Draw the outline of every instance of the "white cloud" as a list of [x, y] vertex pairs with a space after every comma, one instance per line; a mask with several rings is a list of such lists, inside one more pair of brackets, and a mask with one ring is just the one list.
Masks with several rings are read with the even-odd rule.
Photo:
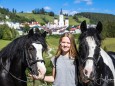
[[51, 10], [51, 8], [49, 6], [45, 6], [44, 9], [47, 10]]
[[0, 5], [0, 8], [2, 8], [4, 7]]
[[76, 11], [72, 11], [71, 10], [70, 15], [75, 15], [73, 14], [80, 13]]
[[75, 0], [74, 4], [75, 3], [79, 3], [84, 2], [88, 5], [92, 5], [93, 4], [92, 0]]
[[64, 11], [63, 9], [63, 14], [66, 14], [73, 15], [80, 12], [75, 11], [65, 10]]
[[68, 14], [69, 12], [69, 10], [63, 10], [63, 14]]

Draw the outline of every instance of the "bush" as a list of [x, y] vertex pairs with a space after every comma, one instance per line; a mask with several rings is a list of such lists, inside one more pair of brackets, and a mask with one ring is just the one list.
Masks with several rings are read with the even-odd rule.
[[9, 40], [11, 40], [17, 37], [18, 35], [19, 37], [19, 33], [14, 29], [9, 28], [8, 25], [4, 24], [5, 25], [0, 25], [0, 39]]
[[8, 29], [4, 29], [3, 34], [2, 40], [3, 39], [4, 40], [9, 40], [13, 39], [11, 31]]

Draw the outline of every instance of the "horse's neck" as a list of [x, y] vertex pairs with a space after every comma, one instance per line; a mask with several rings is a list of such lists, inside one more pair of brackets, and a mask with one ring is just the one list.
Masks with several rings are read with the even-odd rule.
[[[16, 60], [13, 59], [11, 60], [7, 58], [4, 62], [3, 59], [1, 60], [3, 68], [9, 72], [13, 71], [16, 72], [14, 71], [19, 72], [21, 69], [21, 63], [19, 66], [19, 60], [14, 59]], [[16, 71], [16, 69], [17, 69], [17, 70]]]
[[101, 48], [101, 49], [100, 53], [102, 57], [105, 64], [109, 67], [112, 72], [114, 79], [114, 86], [115, 86], [115, 68], [112, 60], [110, 56]]

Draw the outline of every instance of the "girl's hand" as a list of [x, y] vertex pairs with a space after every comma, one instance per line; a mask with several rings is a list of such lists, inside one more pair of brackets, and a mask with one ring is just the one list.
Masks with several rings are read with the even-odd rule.
[[29, 76], [36, 80], [43, 80], [44, 78], [44, 74], [42, 74], [39, 70], [39, 75], [38, 76], [29, 74]]

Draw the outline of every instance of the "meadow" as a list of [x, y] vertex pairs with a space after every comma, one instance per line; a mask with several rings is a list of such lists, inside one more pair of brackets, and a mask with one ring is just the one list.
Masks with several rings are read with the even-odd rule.
[[[55, 36], [53, 35], [49, 36], [47, 36], [46, 39], [48, 46], [49, 51], [44, 53], [43, 55], [45, 56], [43, 56], [46, 63], [47, 72], [46, 75], [51, 75], [52, 68], [50, 58], [51, 60], [51, 56], [52, 57], [55, 55], [59, 42], [58, 43], [59, 39], [60, 36], [56, 35]], [[115, 53], [115, 38], [107, 38], [103, 40], [102, 43], [102, 48], [103, 48], [108, 51], [114, 51]], [[0, 40], [0, 50], [10, 43], [11, 41], [4, 40]], [[44, 84], [43, 82], [36, 80], [35, 82], [35, 86], [51, 86], [52, 83], [49, 83], [45, 84], [47, 83]], [[78, 44], [78, 40], [77, 40], [79, 35], [75, 35], [75, 38], [77, 46], [80, 46]], [[32, 86], [32, 82], [30, 82], [28, 81], [28, 86]], [[29, 80], [31, 79], [27, 79]]]
[[[115, 38], [107, 38], [103, 40], [101, 46], [102, 44], [102, 48], [106, 47], [107, 51], [115, 51]], [[47, 39], [47, 43], [49, 47], [55, 50], [57, 49], [58, 42], [59, 40], [59, 36], [47, 36], [46, 41]], [[12, 41], [4, 40], [0, 40], [0, 50], [5, 47], [5, 46], [11, 42]], [[78, 41], [76, 38], [76, 43], [78, 46]], [[53, 51], [52, 52], [54, 55]], [[55, 52], [55, 51], [54, 50], [54, 52]]]
[[[17, 13], [17, 15], [31, 19], [34, 18], [32, 19], [37, 19], [35, 20], [40, 22], [38, 23], [46, 23], [43, 19], [44, 17], [47, 21], [52, 22], [54, 21], [54, 17], [59, 18], [58, 17], [60, 16], [57, 15], [53, 16], [53, 17], [48, 15], [39, 14], [27, 13]], [[79, 23], [75, 21], [76, 20], [72, 18], [74, 17], [72, 16], [67, 17], [69, 18], [69, 24], [72, 25], [79, 25]], [[88, 18], [84, 17], [78, 17], [80, 23], [81, 22], [84, 20], [86, 20], [89, 24], [90, 20]]]

